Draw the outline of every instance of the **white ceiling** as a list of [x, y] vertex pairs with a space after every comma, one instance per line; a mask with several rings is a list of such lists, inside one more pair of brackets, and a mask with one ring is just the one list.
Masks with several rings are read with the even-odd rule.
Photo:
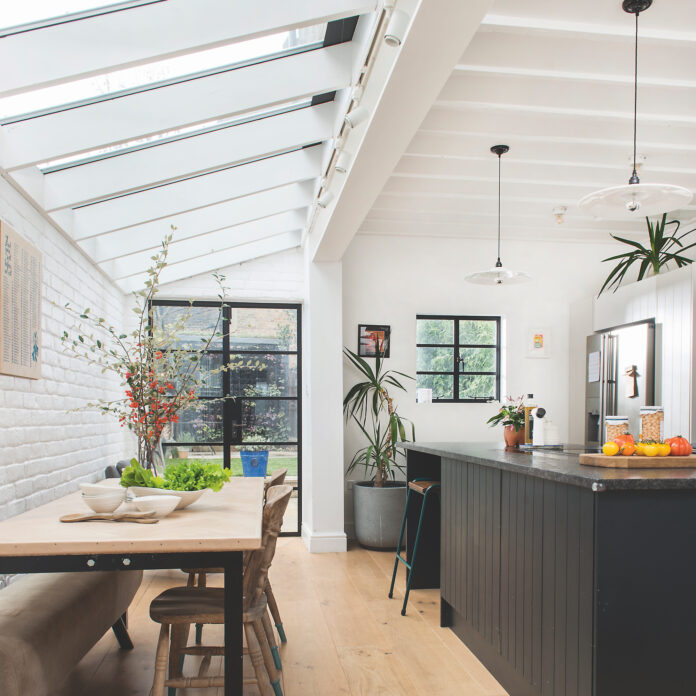
[[[579, 213], [577, 200], [599, 187], [627, 184], [631, 171], [633, 99], [633, 45], [634, 17], [622, 11], [620, 0], [496, 0], [362, 224], [360, 233], [494, 237], [497, 208], [497, 161], [488, 148], [501, 142], [510, 145], [510, 152], [502, 158], [504, 237], [605, 240], [609, 231], [639, 236], [645, 226], [637, 222], [622, 223], [599, 221]], [[696, 4], [693, 0], [657, 0], [640, 18], [638, 122], [638, 152], [646, 156], [640, 181], [669, 183], [696, 189]], [[558, 205], [568, 209], [564, 224], [558, 226], [551, 211]], [[684, 219], [694, 217], [695, 206], [674, 214]]]
[[[36, 12], [0, 13], [0, 63], [11, 68], [0, 72], [0, 173], [124, 290], [141, 289], [152, 256], [173, 224], [176, 228], [167, 266], [160, 279], [167, 282], [302, 245], [317, 192], [371, 44], [379, 8], [374, 0], [265, 0], [262, 4], [245, 0], [132, 0], [116, 3], [105, 0], [60, 0], [38, 3]], [[14, 22], [33, 21], [21, 26], [7, 26]]]

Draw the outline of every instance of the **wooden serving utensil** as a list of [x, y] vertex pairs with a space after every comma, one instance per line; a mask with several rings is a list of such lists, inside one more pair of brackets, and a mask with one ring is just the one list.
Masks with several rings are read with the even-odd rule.
[[77, 513], [64, 515], [59, 518], [61, 522], [71, 523], [72, 522], [99, 521], [128, 522], [143, 523], [148, 524], [157, 523], [159, 520], [152, 517], [154, 511], [130, 513]]

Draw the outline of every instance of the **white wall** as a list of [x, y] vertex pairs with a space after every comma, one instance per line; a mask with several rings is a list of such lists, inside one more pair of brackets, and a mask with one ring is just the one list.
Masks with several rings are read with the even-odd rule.
[[[592, 332], [591, 313], [585, 315], [583, 327], [576, 323], [573, 330], [582, 336], [582, 345], [570, 345], [570, 304], [595, 294], [607, 272], [600, 260], [612, 253], [612, 246], [604, 244], [529, 242], [505, 242], [502, 261], [511, 268], [528, 272], [534, 280], [524, 285], [491, 287], [474, 285], [464, 282], [466, 273], [491, 267], [496, 259], [493, 241], [432, 237], [408, 237], [357, 235], [344, 258], [343, 285], [343, 324], [344, 344], [356, 351], [358, 323], [389, 324], [392, 331], [389, 367], [415, 376], [416, 354], [415, 342], [416, 314], [446, 314], [501, 315], [504, 320], [503, 394], [517, 395], [533, 393], [538, 404], [545, 406], [549, 418], [559, 425], [564, 442], [569, 436], [571, 365], [573, 374], [584, 361], [584, 336]], [[490, 429], [485, 422], [497, 409], [494, 404], [415, 404], [415, 382], [409, 382], [409, 394], [396, 396], [401, 414], [414, 420], [419, 441], [502, 441], [501, 428]], [[537, 326], [550, 328], [550, 359], [526, 358], [528, 330]], [[348, 463], [362, 440], [354, 427], [346, 428], [344, 459]], [[355, 381], [355, 375], [350, 365], [344, 364], [344, 392]]]
[[[221, 269], [221, 273], [226, 276], [225, 285], [229, 290], [227, 299], [231, 301], [257, 301], [296, 302], [304, 299], [304, 256], [302, 250], [298, 248], [229, 267]], [[162, 299], [216, 298], [218, 290], [210, 272], [179, 281], [161, 285], [158, 297]]]
[[124, 318], [124, 296], [91, 263], [4, 181], [0, 179], [0, 218], [43, 253], [42, 379], [34, 381], [0, 374], [0, 520], [77, 489], [77, 481], [100, 479], [105, 467], [126, 456], [124, 434], [114, 419], [94, 411], [73, 413], [68, 411], [99, 397], [117, 397], [120, 393], [119, 382], [63, 353], [59, 338], [69, 319], [63, 307], [67, 301], [81, 309], [88, 307], [114, 325], [122, 325]]

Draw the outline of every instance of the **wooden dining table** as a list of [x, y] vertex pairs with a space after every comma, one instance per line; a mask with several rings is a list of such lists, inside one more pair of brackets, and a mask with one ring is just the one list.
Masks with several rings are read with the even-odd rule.
[[208, 491], [188, 508], [175, 511], [155, 524], [103, 521], [63, 523], [58, 519], [65, 514], [89, 511], [78, 493], [71, 494], [0, 522], [0, 574], [56, 572], [87, 572], [103, 570], [123, 570], [167, 569], [187, 567], [224, 567], [225, 607], [225, 653], [224, 658], [225, 696], [242, 696], [243, 685], [242, 666], [242, 552], [261, 547], [264, 479], [259, 477], [232, 478], [219, 493]]

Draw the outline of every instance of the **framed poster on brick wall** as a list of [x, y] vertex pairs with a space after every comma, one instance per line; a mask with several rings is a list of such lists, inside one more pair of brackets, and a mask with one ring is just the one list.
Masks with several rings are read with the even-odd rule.
[[33, 379], [39, 379], [41, 375], [41, 315], [42, 293], [42, 262], [40, 252], [33, 246], [25, 241], [5, 223], [0, 220], [0, 374], [4, 374]]

